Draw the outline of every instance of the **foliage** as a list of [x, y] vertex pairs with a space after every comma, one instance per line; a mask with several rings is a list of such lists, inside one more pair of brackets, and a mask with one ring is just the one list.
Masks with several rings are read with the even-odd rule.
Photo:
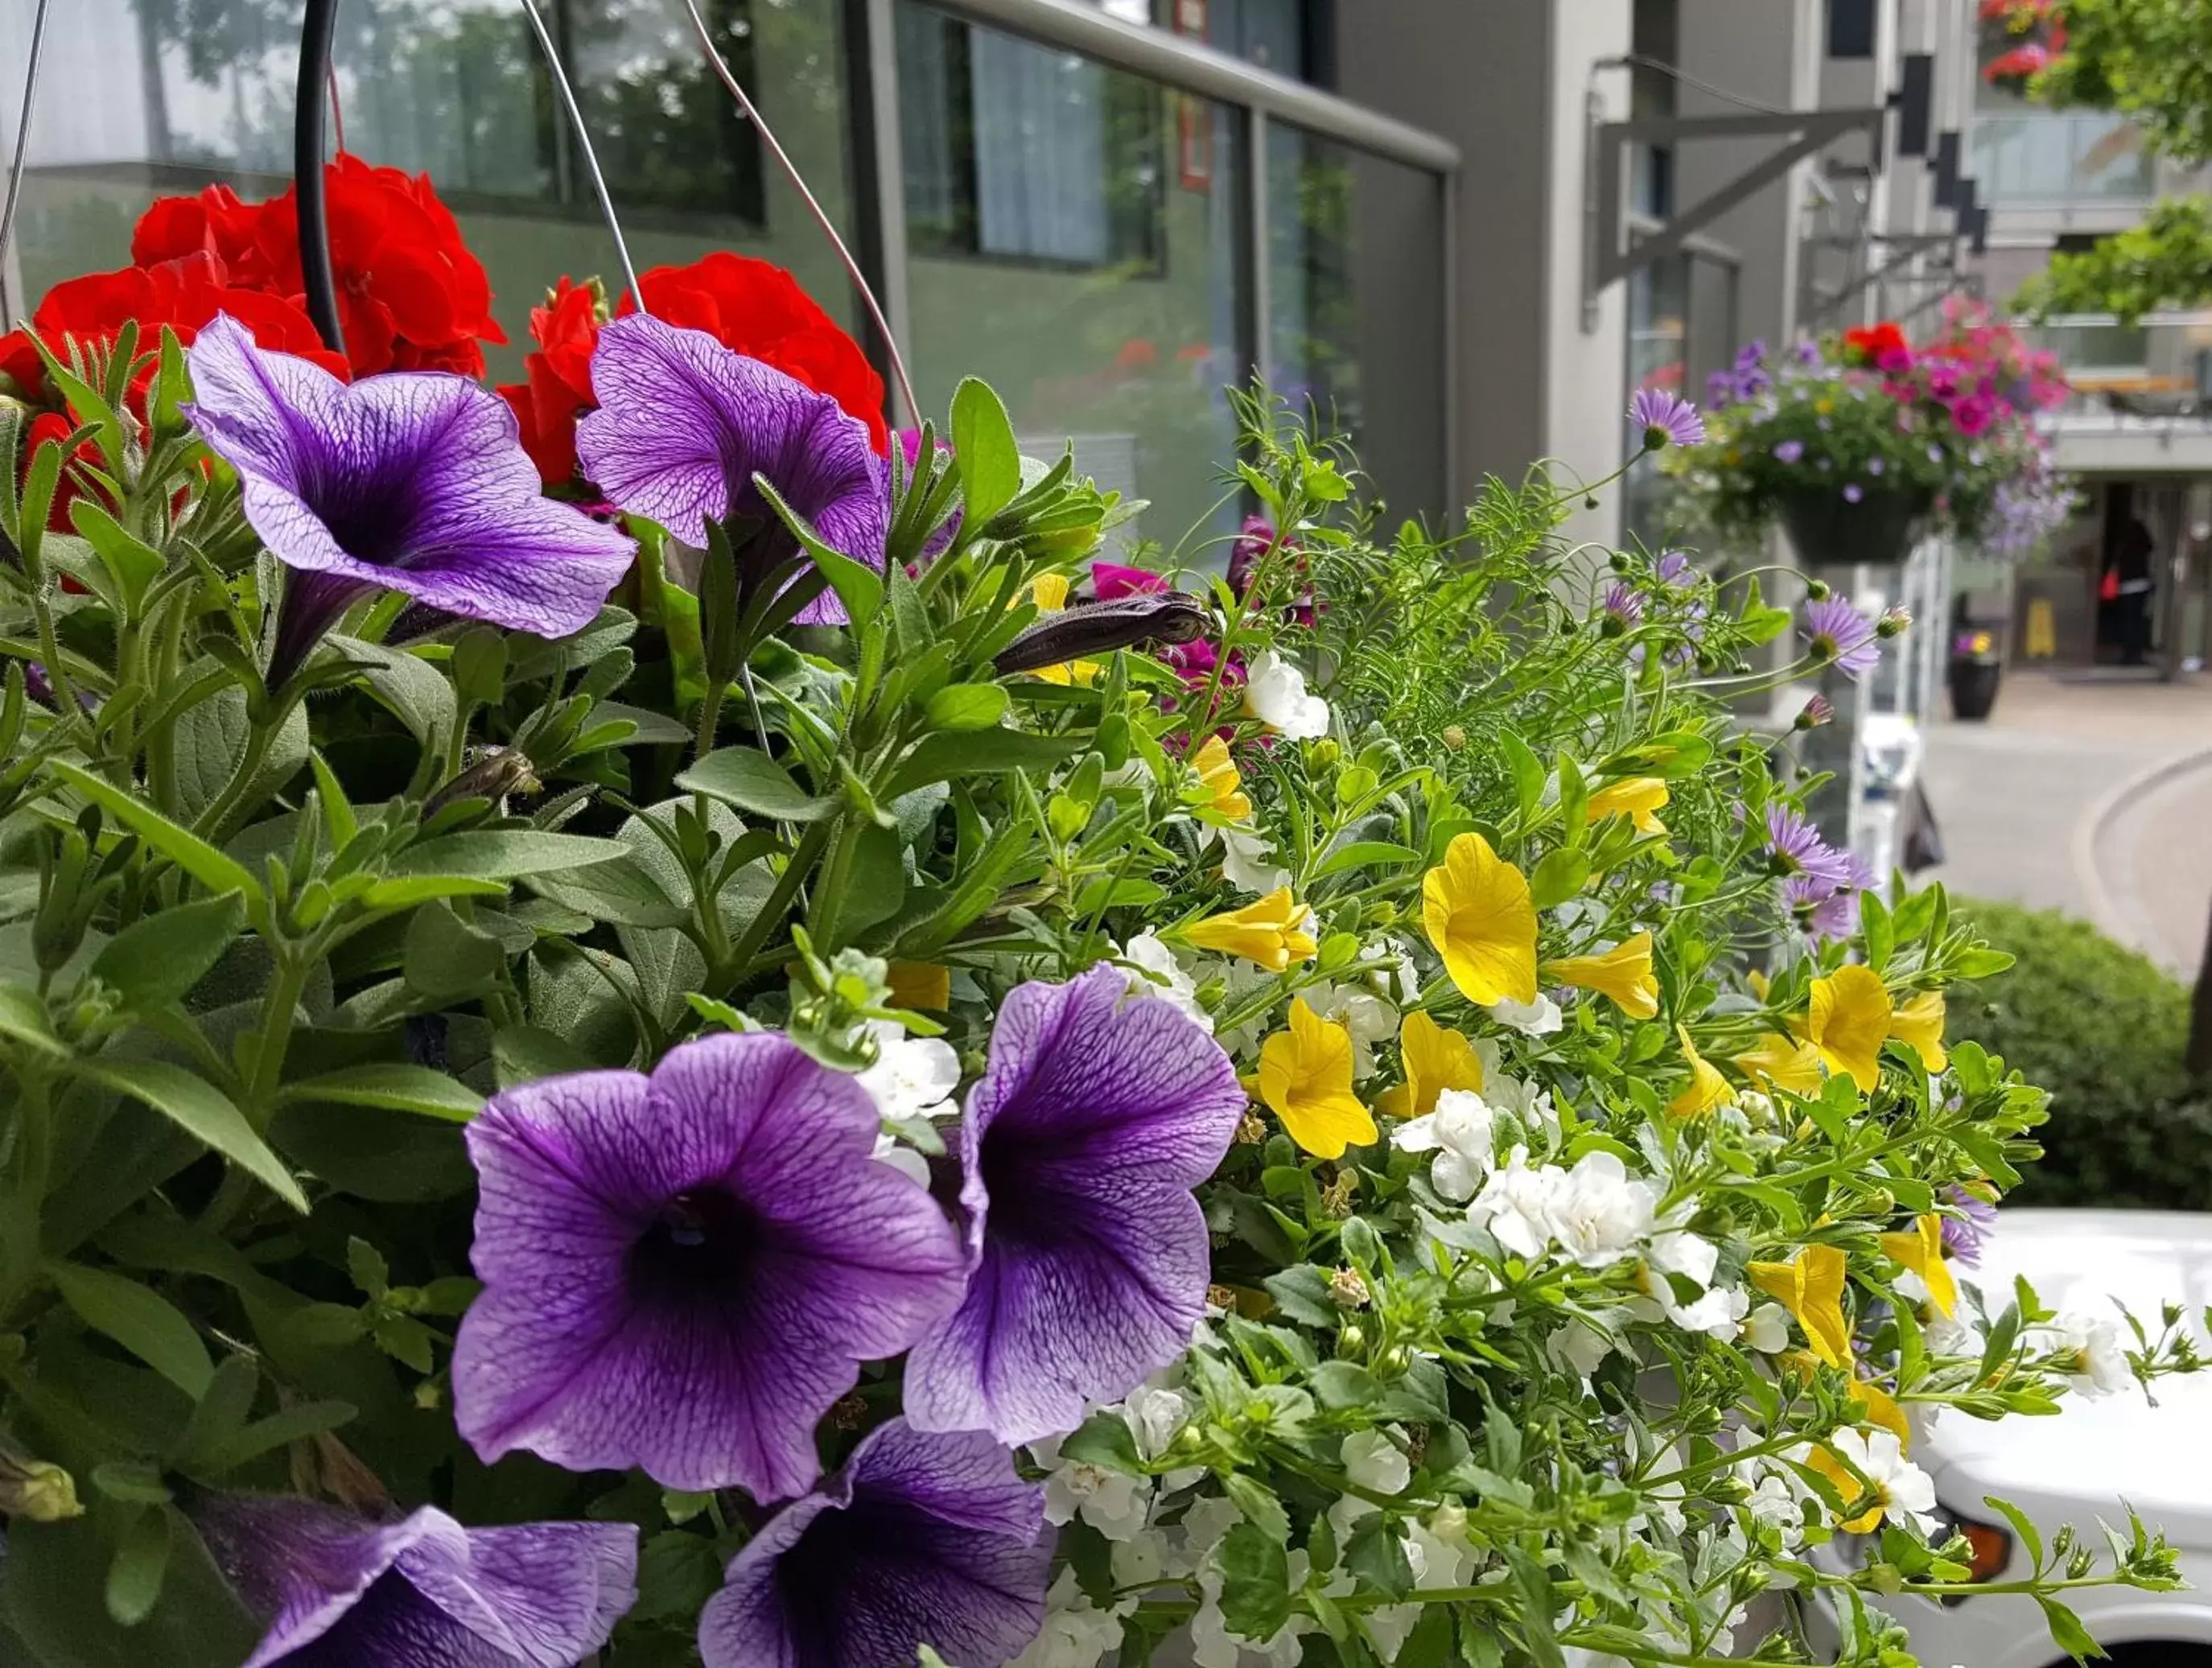
[[2186, 166], [2212, 161], [2212, 10], [2196, 0], [2067, 0], [2057, 9], [2064, 27], [2060, 51], [2030, 83], [2030, 94], [2059, 106], [2081, 106], [2119, 111], [2137, 119], [2152, 146]]
[[2139, 224], [2098, 240], [2091, 248], [2077, 252], [2055, 252], [2045, 270], [2025, 284], [2011, 303], [2017, 310], [2041, 318], [2073, 313], [2113, 313], [2123, 325], [2132, 325], [2154, 311], [2197, 306], [2212, 296], [2212, 199], [2200, 195], [2164, 198], [2154, 204]]
[[1980, 930], [2005, 943], [2018, 959], [2012, 969], [1962, 989], [1954, 1005], [1954, 1029], [2006, 1059], [2049, 1091], [2051, 1119], [2039, 1133], [2045, 1153], [2014, 1197], [2021, 1203], [2203, 1210], [2212, 1199], [2212, 1093], [2186, 1075], [2180, 1064], [2188, 1022], [2189, 991], [2146, 958], [2064, 914], [1993, 902], [1960, 901], [1960, 908]]

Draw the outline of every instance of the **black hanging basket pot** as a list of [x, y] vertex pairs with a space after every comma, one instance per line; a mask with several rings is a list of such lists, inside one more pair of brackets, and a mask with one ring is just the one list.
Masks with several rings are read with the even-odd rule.
[[1925, 494], [1914, 490], [1870, 486], [1853, 502], [1837, 488], [1824, 486], [1776, 494], [1774, 500], [1777, 514], [1800, 561], [1806, 566], [1899, 565], [1910, 555], [1918, 520], [1928, 506]]

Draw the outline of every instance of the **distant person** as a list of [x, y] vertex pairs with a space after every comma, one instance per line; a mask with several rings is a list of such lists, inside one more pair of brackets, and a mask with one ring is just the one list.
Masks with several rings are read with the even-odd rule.
[[2119, 535], [2113, 570], [2117, 582], [2113, 596], [2113, 621], [2123, 665], [2143, 665], [2150, 638], [2150, 604], [2154, 587], [2151, 560], [2156, 543], [2152, 534], [2141, 518], [2131, 516]]

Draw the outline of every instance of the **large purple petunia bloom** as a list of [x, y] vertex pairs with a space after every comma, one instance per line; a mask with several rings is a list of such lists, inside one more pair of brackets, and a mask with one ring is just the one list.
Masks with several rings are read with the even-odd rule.
[[[578, 422], [576, 449], [586, 473], [622, 510], [652, 519], [688, 544], [705, 545], [708, 520], [743, 518], [751, 535], [738, 544], [741, 591], [801, 550], [754, 482], [758, 475], [836, 550], [879, 571], [884, 567], [890, 515], [887, 473], [872, 450], [866, 428], [830, 399], [771, 366], [734, 352], [708, 336], [640, 313], [614, 319], [602, 328], [590, 367], [598, 408]], [[826, 591], [796, 615], [800, 622], [842, 622], [847, 616], [835, 595]]]
[[705, 1668], [911, 1668], [923, 1643], [960, 1668], [998, 1668], [1034, 1640], [1042, 1625], [1054, 1543], [1043, 1532], [1043, 1489], [1018, 1477], [1010, 1452], [981, 1433], [925, 1434], [896, 1419], [870, 1434], [826, 1487], [782, 1508], [740, 1550], [702, 1615], [699, 1641]]
[[635, 547], [627, 536], [541, 494], [538, 473], [520, 445], [515, 418], [504, 402], [459, 375], [394, 372], [347, 385], [307, 361], [257, 348], [246, 329], [224, 314], [202, 330], [186, 355], [195, 397], [185, 409], [208, 446], [240, 474], [243, 512], [270, 551], [291, 570], [268, 675], [281, 684], [353, 600], [378, 587], [400, 591], [427, 609], [556, 639], [587, 626], [629, 567]]
[[495, 1095], [466, 1131], [481, 1187], [472, 1259], [485, 1288], [459, 1328], [453, 1368], [457, 1426], [485, 1460], [521, 1447], [574, 1471], [641, 1467], [665, 1487], [697, 1491], [736, 1485], [764, 1500], [801, 1494], [820, 1474], [813, 1434], [820, 1416], [856, 1383], [859, 1362], [896, 1356], [951, 1310], [961, 1296], [963, 1264], [956, 1234], [923, 1186], [871, 1156], [880, 1123], [873, 1101], [854, 1079], [817, 1065], [780, 1034], [719, 1035], [678, 1046], [647, 1077], [630, 1071], [592, 1071], [534, 1082]]
[[1879, 664], [1880, 651], [1875, 624], [1841, 597], [1832, 596], [1807, 603], [1801, 616], [1797, 632], [1815, 659], [1832, 664], [1854, 682]]
[[191, 1513], [215, 1561], [268, 1630], [243, 1668], [573, 1668], [599, 1649], [636, 1597], [637, 1529], [621, 1523], [550, 1522], [468, 1529], [434, 1507], [381, 1524], [314, 1501], [275, 1495], [215, 1495], [199, 1501]]
[[1701, 445], [1706, 438], [1706, 428], [1693, 403], [1669, 390], [1644, 387], [1634, 394], [1629, 412], [1630, 421], [1642, 431], [1646, 449], [1657, 449], [1670, 444], [1684, 447]]
[[1022, 1442], [1075, 1428], [1089, 1401], [1114, 1399], [1182, 1354], [1201, 1313], [1211, 1262], [1206, 1220], [1191, 1192], [1218, 1164], [1247, 1103], [1228, 1057], [1208, 1033], [1164, 1000], [1123, 1001], [1124, 975], [1103, 963], [1068, 984], [1026, 983], [1010, 994], [996, 1021], [985, 1073], [969, 1096], [960, 1137], [971, 1282], [960, 1309], [915, 1347], [904, 1380], [906, 1416], [922, 1430], [988, 1429], [1006, 1442]]

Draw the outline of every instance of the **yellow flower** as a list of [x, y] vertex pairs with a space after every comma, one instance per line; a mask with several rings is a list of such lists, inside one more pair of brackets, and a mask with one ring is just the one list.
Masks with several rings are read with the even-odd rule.
[[1407, 1082], [1386, 1093], [1377, 1103], [1389, 1115], [1403, 1119], [1424, 1116], [1434, 1110], [1440, 1093], [1447, 1089], [1480, 1091], [1484, 1083], [1484, 1070], [1469, 1039], [1457, 1030], [1443, 1027], [1422, 1010], [1407, 1013], [1402, 1023], [1400, 1040]]
[[1942, 1217], [1933, 1212], [1918, 1216], [1911, 1231], [1881, 1234], [1879, 1242], [1885, 1253], [1918, 1277], [1928, 1289], [1931, 1302], [1947, 1318], [1954, 1315], [1957, 1301], [1957, 1287], [1945, 1261], [1942, 1237]]
[[1352, 1089], [1353, 1046], [1348, 1028], [1321, 1018], [1302, 998], [1293, 1002], [1288, 1030], [1271, 1034], [1262, 1045], [1259, 1072], [1261, 1098], [1279, 1117], [1294, 1142], [1306, 1151], [1328, 1160], [1340, 1158], [1349, 1145], [1371, 1143], [1378, 1133], [1372, 1117]]
[[1823, 1081], [1820, 1052], [1809, 1043], [1794, 1040], [1778, 1033], [1763, 1033], [1757, 1048], [1733, 1058], [1733, 1063], [1755, 1084], [1770, 1090], [1778, 1089], [1808, 1099], [1820, 1095]]
[[1677, 1024], [1678, 1037], [1692, 1074], [1691, 1084], [1668, 1107], [1669, 1114], [1680, 1119], [1705, 1115], [1719, 1106], [1733, 1103], [1736, 1095], [1718, 1070], [1703, 1058], [1695, 1047], [1686, 1028]]
[[1657, 1016], [1659, 987], [1653, 971], [1651, 935], [1640, 932], [1601, 954], [1567, 958], [1547, 964], [1547, 973], [1567, 984], [1598, 992], [1612, 999], [1630, 1017], [1642, 1021]]
[[1893, 1005], [1881, 977], [1867, 967], [1854, 964], [1839, 968], [1834, 975], [1812, 982], [1808, 1013], [1796, 1026], [1830, 1070], [1849, 1075], [1863, 1093], [1872, 1093], [1879, 1085], [1879, 1054], [1893, 1022]]
[[1666, 828], [1655, 813], [1669, 802], [1669, 791], [1664, 779], [1653, 777], [1636, 777], [1615, 781], [1589, 796], [1587, 805], [1588, 817], [1594, 823], [1617, 815], [1627, 815], [1637, 830], [1646, 834], [1663, 834]]
[[1753, 1284], [1787, 1308], [1803, 1331], [1814, 1356], [1830, 1366], [1848, 1368], [1850, 1360], [1849, 1329], [1841, 1308], [1847, 1264], [1844, 1252], [1832, 1245], [1808, 1245], [1789, 1263], [1752, 1262], [1747, 1271]]
[[1869, 1380], [1854, 1380], [1850, 1388], [1850, 1400], [1866, 1410], [1866, 1418], [1857, 1422], [1888, 1429], [1897, 1436], [1901, 1449], [1909, 1448], [1911, 1438], [1910, 1425], [1899, 1403], [1885, 1390]]
[[1452, 840], [1443, 864], [1425, 873], [1423, 887], [1425, 923], [1429, 938], [1441, 955], [1455, 987], [1472, 1002], [1486, 1006], [1505, 999], [1532, 1004], [1536, 998], [1536, 916], [1528, 882], [1516, 867], [1499, 858], [1481, 834], [1468, 831]]
[[1917, 994], [1894, 1011], [1888, 1034], [1906, 1043], [1918, 1054], [1926, 1070], [1933, 1074], [1942, 1071], [1948, 1061], [1942, 1039], [1947, 1019], [1945, 998], [1940, 991], [1928, 991]]
[[1244, 907], [1202, 919], [1184, 929], [1183, 937], [1194, 947], [1241, 957], [1277, 974], [1314, 955], [1318, 944], [1308, 928], [1310, 912], [1293, 898], [1291, 889], [1285, 886]]
[[950, 1008], [951, 969], [944, 965], [894, 960], [890, 965], [888, 978], [891, 1005], [921, 1010], [945, 1010]]
[[[1072, 583], [1066, 574], [1049, 573], [1037, 575], [1030, 583], [1030, 597], [1041, 614], [1055, 614], [1065, 610]], [[1042, 681], [1054, 684], [1091, 686], [1100, 674], [1096, 662], [1073, 661], [1035, 669], [1034, 675]]]
[[1766, 1000], [1771, 986], [1771, 982], [1765, 974], [1758, 969], [1753, 968], [1746, 971], [1744, 976], [1747, 987], [1759, 1002], [1763, 1003]]
[[1211, 735], [1193, 760], [1212, 809], [1233, 822], [1250, 817], [1253, 808], [1249, 798], [1241, 790], [1241, 779], [1223, 738], [1218, 734]]

